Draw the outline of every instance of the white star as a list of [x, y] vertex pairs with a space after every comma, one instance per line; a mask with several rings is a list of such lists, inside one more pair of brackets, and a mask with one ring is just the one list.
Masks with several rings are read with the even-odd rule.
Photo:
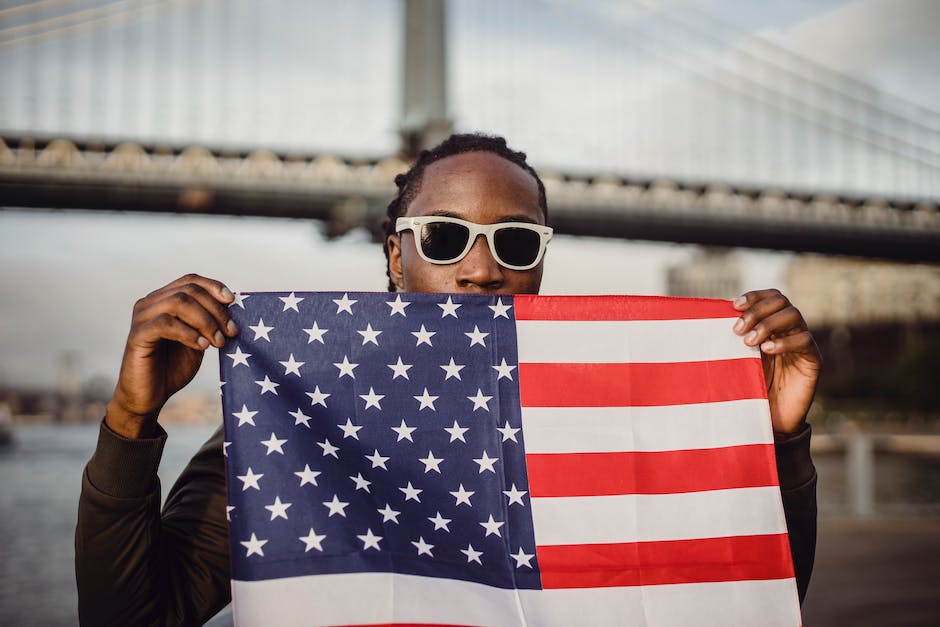
[[278, 297], [284, 304], [282, 311], [287, 311], [288, 309], [292, 309], [296, 312], [299, 312], [297, 305], [305, 299], [296, 297], [294, 292], [291, 292], [288, 297]]
[[502, 358], [501, 364], [492, 366], [491, 367], [498, 372], [498, 379], [506, 378], [513, 381], [511, 372], [517, 367], [513, 365], [508, 365], [505, 359], [506, 358]]
[[320, 391], [318, 385], [313, 392], [307, 392], [306, 395], [310, 397], [311, 401], [311, 405], [321, 405], [324, 407], [328, 407], [325, 401], [331, 394], [327, 393], [323, 393]]
[[381, 409], [379, 401], [385, 397], [385, 395], [379, 395], [375, 393], [371, 386], [368, 395], [359, 395], [365, 402], [365, 409], [368, 409], [370, 407], [374, 407], [377, 409]]
[[316, 341], [324, 344], [323, 336], [329, 329], [320, 329], [315, 320], [312, 327], [308, 329], [303, 329], [308, 335], [308, 344]]
[[479, 523], [482, 526], [486, 529], [485, 537], [492, 535], [496, 535], [501, 537], [500, 527], [504, 525], [504, 522], [495, 521], [492, 515], [490, 515], [488, 521]]
[[275, 451], [283, 455], [284, 453], [282, 449], [283, 444], [288, 441], [285, 439], [277, 439], [274, 433], [272, 432], [269, 440], [260, 442], [268, 448], [266, 455], [269, 455]]
[[425, 387], [422, 395], [418, 396], [414, 396], [415, 400], [419, 401], [419, 411], [426, 408], [430, 408], [432, 411], [436, 411], [433, 403], [440, 397], [436, 396], [429, 395], [427, 388]]
[[442, 318], [446, 317], [449, 315], [457, 318], [456, 310], [462, 305], [460, 304], [456, 304], [452, 302], [452, 297], [448, 296], [446, 303], [437, 305], [442, 308]]
[[476, 458], [472, 461], [477, 462], [480, 467], [479, 472], [481, 474], [485, 471], [489, 471], [495, 473], [494, 465], [498, 458], [489, 458], [485, 450], [480, 458]]
[[521, 429], [517, 428], [511, 428], [508, 419], [505, 423], [504, 427], [496, 428], [502, 435], [502, 442], [507, 442], [505, 441], [511, 440], [518, 443], [518, 441], [514, 435]]
[[253, 417], [259, 411], [249, 411], [244, 403], [241, 412], [234, 412], [232, 415], [239, 420], [237, 426], [242, 426], [245, 424], [249, 424], [256, 427]]
[[279, 496], [276, 496], [275, 501], [272, 505], [264, 506], [264, 507], [271, 512], [271, 518], [272, 522], [276, 518], [280, 517], [287, 520], [286, 510], [293, 504], [291, 503], [282, 503], [279, 498]]
[[222, 446], [223, 452], [223, 456], [227, 457], [228, 456], [227, 452], [227, 448], [231, 445], [231, 442], [227, 441], [223, 441]]
[[316, 443], [322, 448], [323, 452], [322, 457], [331, 456], [338, 459], [337, 451], [340, 449], [332, 444], [326, 437], [323, 442]]
[[534, 555], [535, 554], [528, 554], [524, 553], [521, 546], [517, 554], [509, 554], [516, 562], [516, 567], [520, 568], [524, 566], [532, 568], [530, 562]]
[[262, 548], [267, 542], [267, 540], [259, 540], [253, 532], [249, 541], [242, 541], [241, 544], [247, 548], [247, 552], [246, 557], [256, 554], [263, 557], [264, 555]]
[[338, 314], [344, 311], [352, 315], [352, 305], [356, 303], [356, 300], [352, 300], [348, 298], [348, 293], [344, 293], [343, 297], [340, 299], [334, 299], [333, 301], [337, 306], [337, 314]]
[[429, 346], [433, 346], [431, 342], [431, 337], [436, 334], [436, 332], [428, 331], [422, 323], [420, 330], [416, 332], [411, 332], [417, 339], [416, 343], [416, 347], [422, 344], [426, 344]]
[[450, 438], [449, 442], [453, 442], [459, 440], [465, 442], [464, 433], [470, 429], [466, 428], [461, 428], [457, 421], [455, 419], [453, 427], [443, 429], [450, 434]]
[[314, 471], [309, 468], [309, 464], [305, 464], [304, 470], [293, 473], [300, 478], [300, 487], [308, 483], [318, 487], [318, 485], [316, 478], [322, 473], [318, 471]]
[[330, 510], [328, 516], [328, 517], [332, 517], [335, 513], [345, 518], [346, 516], [345, 509], [350, 503], [339, 501], [338, 496], [334, 494], [333, 500], [322, 503]]
[[414, 500], [420, 504], [420, 499], [418, 495], [424, 490], [418, 489], [413, 487], [410, 481], [409, 481], [406, 487], [399, 488], [405, 495], [405, 501]]
[[367, 343], [371, 343], [378, 346], [377, 337], [383, 331], [372, 330], [371, 324], [367, 324], [367, 328], [364, 330], [359, 330], [356, 332], [363, 336], [362, 344], [363, 346]]
[[471, 544], [468, 543], [467, 549], [462, 549], [460, 552], [467, 556], [467, 563], [474, 561], [481, 565], [482, 565], [480, 558], [483, 553], [474, 549]]
[[462, 381], [460, 374], [460, 370], [464, 368], [464, 365], [459, 365], [455, 363], [452, 356], [448, 365], [443, 365], [439, 366], [446, 372], [445, 379], [446, 380], [452, 377]]
[[355, 490], [363, 490], [368, 493], [372, 493], [368, 486], [372, 484], [371, 482], [362, 477], [361, 473], [357, 473], [357, 475], [348, 477], [355, 483]]
[[475, 324], [473, 332], [468, 333], [464, 333], [470, 340], [470, 348], [476, 344], [478, 344], [485, 348], [486, 346], [484, 339], [490, 333], [482, 333]]
[[412, 303], [401, 300], [401, 296], [397, 295], [395, 301], [386, 301], [386, 304], [390, 306], [391, 310], [390, 315], [391, 316], [395, 315], [396, 313], [400, 314], [404, 317], [406, 317], [405, 308]]
[[246, 475], [236, 477], [243, 482], [243, 491], [246, 491], [250, 487], [260, 491], [259, 480], [265, 475], [261, 474], [254, 474], [251, 468], [249, 467]]
[[483, 395], [481, 389], [479, 388], [476, 396], [466, 397], [474, 403], [474, 407], [473, 410], [483, 409], [489, 412], [488, 401], [493, 397]]
[[423, 539], [423, 537], [419, 537], [418, 541], [412, 541], [411, 543], [416, 547], [418, 552], [417, 555], [427, 554], [429, 557], [433, 557], [432, 551], [431, 551], [434, 547], [434, 545], [426, 543]]
[[504, 495], [505, 495], [509, 498], [508, 505], [516, 503], [524, 507], [525, 505], [521, 498], [528, 492], [526, 491], [522, 491], [517, 489], [514, 483], [513, 483], [510, 491], [503, 491]]
[[460, 505], [462, 502], [472, 507], [472, 505], [470, 501], [470, 497], [476, 493], [473, 491], [466, 491], [461, 483], [459, 486], [458, 491], [455, 492], [453, 491], [449, 493], [454, 496], [456, 500], [455, 506]]
[[235, 510], [235, 506], [228, 506], [227, 504], [226, 509], [226, 517], [227, 521], [231, 522], [231, 515], [230, 517], [231, 512]]
[[338, 377], [341, 378], [347, 375], [354, 379], [355, 379], [354, 369], [360, 364], [356, 363], [350, 363], [348, 360], [348, 356], [344, 356], [343, 363], [334, 363], [333, 365], [339, 369], [339, 373]]
[[387, 505], [382, 509], [377, 510], [383, 517], [382, 522], [393, 522], [397, 524], [399, 523], [397, 516], [402, 512], [392, 509], [389, 504], [385, 504]]
[[279, 362], [285, 369], [285, 376], [289, 374], [294, 374], [299, 377], [302, 377], [298, 369], [306, 363], [304, 362], [299, 362], [295, 360], [293, 354], [291, 353], [288, 360]]
[[432, 451], [429, 451], [427, 458], [419, 458], [419, 461], [425, 465], [425, 472], [426, 474], [432, 470], [433, 470], [441, 474], [440, 468], [439, 467], [442, 461], [444, 461], [443, 458], [435, 458]]
[[377, 468], [381, 468], [387, 470], [385, 463], [391, 457], [385, 457], [380, 455], [376, 448], [372, 456], [365, 456], [366, 459], [370, 460], [373, 469]]
[[263, 339], [270, 342], [269, 332], [275, 328], [273, 327], [265, 325], [262, 318], [259, 318], [258, 324], [254, 326], [248, 326], [254, 333], [254, 341], [261, 339]]
[[407, 372], [413, 365], [404, 364], [400, 356], [399, 356], [396, 364], [389, 364], [388, 367], [393, 370], [393, 380], [400, 376], [406, 379], [409, 379]]
[[259, 385], [261, 389], [260, 395], [270, 392], [277, 396], [278, 394], [276, 388], [280, 385], [271, 381], [266, 374], [262, 381], [255, 381], [255, 383]]
[[360, 426], [353, 425], [350, 418], [347, 418], [346, 425], [340, 425], [339, 427], [344, 433], [344, 439], [350, 437], [357, 440], [359, 439], [358, 435], [358, 431], [364, 427]]
[[444, 529], [447, 532], [449, 532], [448, 524], [450, 523], [452, 519], [447, 519], [442, 517], [439, 510], [434, 517], [428, 517], [428, 520], [434, 524], [434, 530]]
[[231, 307], [236, 306], [240, 307], [244, 310], [244, 300], [250, 297], [250, 295], [241, 294], [237, 292], [234, 295], [234, 301], [228, 306]]
[[493, 318], [501, 317], [509, 319], [507, 314], [508, 310], [512, 308], [512, 305], [504, 305], [501, 300], [501, 298], [499, 298], [496, 305], [487, 306], [493, 311]]
[[310, 425], [308, 424], [312, 417], [308, 416], [302, 412], [299, 407], [295, 412], [288, 412], [291, 416], [295, 418], [295, 426], [301, 424], [302, 424], [309, 429]]
[[379, 542], [382, 538], [381, 536], [374, 535], [371, 529], [367, 529], [366, 535], [357, 535], [357, 538], [363, 542], [363, 551], [372, 548], [380, 551]]
[[411, 433], [417, 429], [413, 427], [408, 427], [403, 418], [399, 427], [392, 427], [391, 429], [397, 433], [398, 435], [396, 442], [400, 442], [404, 439], [414, 442]]
[[232, 367], [234, 368], [240, 365], [244, 365], [247, 367], [249, 366], [248, 362], [248, 358], [251, 357], [251, 354], [242, 352], [240, 346], [236, 346], [235, 352], [226, 354], [226, 356], [232, 359], [233, 361]]
[[323, 550], [321, 542], [326, 538], [326, 535], [320, 535], [316, 534], [315, 530], [311, 527], [308, 535], [298, 539], [306, 544], [305, 552], [315, 549], [322, 552]]

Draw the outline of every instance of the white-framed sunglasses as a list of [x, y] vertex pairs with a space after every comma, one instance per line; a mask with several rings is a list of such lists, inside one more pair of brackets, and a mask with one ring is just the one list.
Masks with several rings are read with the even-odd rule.
[[418, 252], [423, 260], [440, 265], [456, 263], [467, 255], [479, 235], [484, 235], [494, 258], [499, 264], [509, 269], [522, 271], [531, 269], [541, 261], [553, 232], [552, 227], [522, 222], [508, 222], [489, 224], [481, 224], [446, 216], [418, 216], [414, 217], [401, 217], [396, 220], [396, 233], [410, 229], [414, 233]]

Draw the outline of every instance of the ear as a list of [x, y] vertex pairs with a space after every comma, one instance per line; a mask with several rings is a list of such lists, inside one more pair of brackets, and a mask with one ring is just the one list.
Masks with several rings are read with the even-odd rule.
[[400, 236], [397, 234], [387, 236], [386, 245], [388, 249], [388, 264], [389, 276], [392, 282], [396, 287], [398, 291], [403, 291], [403, 276], [401, 260], [401, 247]]

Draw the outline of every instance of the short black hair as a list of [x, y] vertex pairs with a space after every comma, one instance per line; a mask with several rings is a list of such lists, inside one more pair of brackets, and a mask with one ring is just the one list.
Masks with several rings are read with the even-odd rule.
[[538, 203], [547, 221], [548, 211], [544, 184], [537, 173], [526, 161], [526, 153], [510, 149], [503, 137], [474, 133], [468, 134], [453, 134], [432, 149], [421, 151], [416, 161], [407, 172], [396, 176], [395, 183], [399, 191], [387, 208], [387, 215], [383, 222], [384, 237], [383, 244], [386, 260], [386, 269], [389, 276], [388, 291], [393, 292], [397, 288], [391, 280], [388, 264], [389, 258], [388, 237], [395, 234], [395, 223], [397, 218], [405, 214], [409, 205], [420, 191], [424, 171], [428, 165], [447, 157], [470, 152], [489, 152], [499, 156], [517, 165], [530, 174], [536, 180], [538, 191]]

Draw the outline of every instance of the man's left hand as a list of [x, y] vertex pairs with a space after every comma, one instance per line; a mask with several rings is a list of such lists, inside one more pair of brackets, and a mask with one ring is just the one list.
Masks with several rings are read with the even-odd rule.
[[748, 292], [734, 300], [733, 306], [743, 314], [734, 327], [735, 334], [742, 335], [747, 346], [759, 346], [768, 394], [773, 430], [778, 433], [791, 433], [800, 428], [812, 402], [821, 366], [821, 355], [802, 315], [781, 292], [775, 289]]

